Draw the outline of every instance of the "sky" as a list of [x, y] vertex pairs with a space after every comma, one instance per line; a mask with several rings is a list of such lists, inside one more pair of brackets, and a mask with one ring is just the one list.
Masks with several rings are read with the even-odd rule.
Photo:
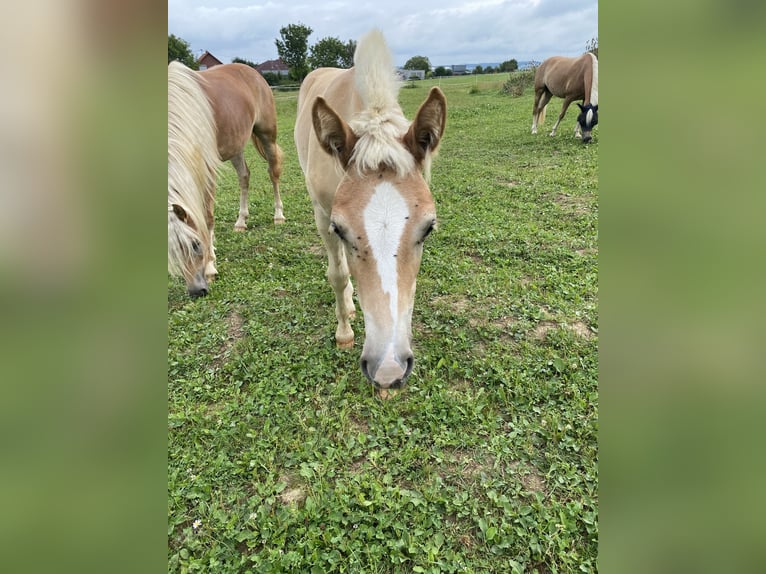
[[373, 2], [362, 0], [282, 0], [268, 1], [246, 0], [168, 0], [168, 32], [188, 42], [196, 57], [206, 50], [226, 64], [236, 57], [259, 63], [278, 58], [275, 42], [280, 36], [280, 29], [290, 24], [302, 24], [314, 30], [308, 39], [309, 47], [326, 37], [335, 37], [343, 41], [356, 40], [374, 27], [381, 29], [393, 54], [395, 65], [401, 66], [413, 56], [426, 56], [433, 67], [457, 64], [499, 63], [512, 59], [520, 62], [534, 60], [539, 62], [552, 55], [576, 56], [584, 52], [588, 41], [598, 36], [598, 0], [380, 0]]

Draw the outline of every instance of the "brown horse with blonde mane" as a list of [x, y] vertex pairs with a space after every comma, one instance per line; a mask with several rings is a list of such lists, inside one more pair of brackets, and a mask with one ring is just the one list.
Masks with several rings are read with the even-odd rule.
[[580, 136], [585, 144], [591, 141], [593, 128], [598, 122], [598, 61], [595, 55], [589, 52], [577, 58], [554, 56], [547, 59], [536, 69], [534, 81], [535, 95], [533, 113], [532, 134], [536, 134], [538, 125], [544, 123], [546, 107], [552, 96], [564, 98], [562, 109], [549, 136], [554, 136], [558, 127], [571, 103], [576, 100], [583, 100], [583, 104], [578, 104], [580, 111], [575, 128], [575, 136]]
[[446, 100], [439, 88], [433, 87], [411, 123], [407, 121], [398, 103], [399, 84], [388, 48], [381, 32], [375, 29], [359, 40], [352, 69], [319, 68], [306, 77], [300, 90], [294, 136], [299, 159], [314, 208], [315, 222], [328, 254], [327, 277], [335, 293], [337, 326], [335, 338], [338, 347], [351, 348], [355, 338], [350, 323], [355, 314], [351, 276], [355, 280], [365, 325], [365, 338], [360, 364], [362, 372], [375, 387], [384, 391], [402, 386], [412, 370], [414, 357], [411, 346], [411, 324], [417, 276], [421, 261], [424, 241], [436, 225], [436, 209], [428, 185], [431, 161], [444, 132], [446, 119]]
[[210, 281], [216, 276], [214, 244], [214, 211], [217, 168], [222, 161], [231, 161], [238, 175], [240, 190], [240, 205], [235, 230], [244, 232], [249, 214], [248, 199], [250, 172], [244, 158], [244, 149], [249, 139], [267, 163], [274, 193], [274, 223], [284, 223], [283, 207], [279, 191], [279, 180], [282, 169], [282, 151], [277, 143], [277, 124], [275, 102], [270, 88], [259, 72], [243, 64], [225, 64], [197, 73], [177, 61], [168, 64], [168, 269], [171, 274], [184, 277], [190, 296], [194, 298], [207, 295]]

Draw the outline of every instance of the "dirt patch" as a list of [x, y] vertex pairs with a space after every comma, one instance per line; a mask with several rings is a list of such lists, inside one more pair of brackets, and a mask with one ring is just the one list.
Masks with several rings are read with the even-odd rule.
[[594, 248], [585, 248], [581, 249], [578, 249], [574, 251], [579, 255], [584, 256], [594, 254], [598, 251]]
[[229, 314], [226, 318], [226, 339], [220, 347], [212, 362], [213, 368], [219, 368], [223, 365], [225, 356], [228, 354], [237, 341], [243, 338], [245, 334], [244, 327], [244, 319], [235, 308]]
[[554, 202], [569, 211], [577, 215], [582, 215], [590, 213], [591, 210], [588, 204], [588, 198], [579, 196], [574, 196], [562, 193], [558, 193], [554, 198]]
[[236, 310], [233, 310], [226, 319], [227, 329], [227, 339], [228, 341], [240, 339], [244, 333], [243, 331], [244, 319]]
[[296, 505], [302, 503], [305, 499], [307, 495], [303, 490], [299, 488], [292, 489], [286, 490], [280, 493], [279, 497], [283, 504], [288, 505]]
[[290, 475], [283, 475], [279, 477], [279, 482], [283, 482], [287, 485], [283, 491], [278, 496], [281, 502], [285, 505], [297, 505], [302, 503], [306, 499], [307, 495], [299, 479]]
[[445, 307], [457, 314], [462, 314], [470, 307], [470, 302], [467, 298], [457, 295], [442, 295], [444, 296], [439, 296], [432, 299], [432, 304], [441, 307]]
[[510, 330], [517, 322], [516, 318], [509, 316], [504, 316], [493, 320], [491, 323], [494, 326], [506, 332]]
[[531, 334], [532, 338], [539, 341], [544, 341], [550, 331], [557, 329], [557, 324], [551, 321], [542, 321], [533, 329]]
[[593, 338], [594, 334], [592, 330], [585, 323], [578, 321], [567, 326], [568, 330], [569, 329], [577, 335], [585, 339], [589, 339]]
[[444, 467], [452, 473], [458, 474], [464, 478], [474, 479], [483, 473], [488, 474], [492, 472], [495, 460], [493, 456], [481, 453], [474, 450], [453, 450], [452, 455], [454, 462], [445, 462]]
[[523, 474], [520, 479], [526, 490], [530, 492], [537, 493], [543, 493], [545, 488], [545, 483], [543, 479], [540, 475], [533, 471], [532, 471], [527, 474]]
[[533, 493], [544, 493], [545, 489], [545, 482], [543, 478], [536, 470], [521, 462], [512, 462], [508, 465], [507, 469], [517, 475], [518, 475], [520, 481], [526, 490]]

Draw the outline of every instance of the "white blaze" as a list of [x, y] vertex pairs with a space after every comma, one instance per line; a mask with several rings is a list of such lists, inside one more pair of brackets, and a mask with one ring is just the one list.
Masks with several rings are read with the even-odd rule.
[[389, 295], [390, 309], [394, 333], [397, 315], [398, 293], [397, 254], [409, 213], [405, 200], [394, 186], [387, 181], [376, 186], [375, 191], [364, 211], [364, 225], [368, 240], [375, 260], [383, 291]]
[[587, 128], [592, 126], [593, 118], [593, 112], [590, 108], [586, 114], [586, 120], [585, 124]]

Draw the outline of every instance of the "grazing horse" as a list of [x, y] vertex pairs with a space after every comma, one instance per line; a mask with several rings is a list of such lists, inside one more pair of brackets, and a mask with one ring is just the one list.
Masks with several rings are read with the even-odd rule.
[[583, 104], [578, 104], [582, 113], [578, 115], [574, 136], [581, 136], [583, 143], [590, 143], [592, 129], [598, 122], [598, 61], [595, 55], [589, 52], [577, 58], [554, 56], [547, 59], [537, 68], [534, 80], [535, 95], [533, 113], [532, 134], [536, 134], [538, 123], [542, 124], [545, 118], [545, 108], [553, 95], [565, 99], [559, 117], [550, 134], [554, 136], [559, 125], [572, 101], [583, 100]]
[[360, 364], [362, 372], [378, 390], [400, 388], [411, 372], [414, 360], [411, 344], [411, 323], [417, 276], [421, 261], [424, 240], [436, 224], [435, 204], [429, 189], [430, 165], [445, 129], [446, 117], [446, 98], [439, 88], [433, 87], [411, 122], [407, 121], [398, 103], [399, 84], [388, 48], [381, 32], [373, 29], [358, 42], [352, 69], [319, 68], [305, 78], [300, 90], [294, 136], [300, 162], [314, 209], [315, 221], [328, 255], [327, 277], [335, 293], [337, 325], [336, 343], [339, 348], [351, 348], [355, 339], [349, 320], [355, 315], [351, 274], [354, 278], [365, 323], [365, 338]]
[[248, 196], [250, 172], [244, 158], [244, 148], [250, 138], [259, 153], [268, 163], [268, 171], [274, 194], [274, 223], [281, 223], [285, 221], [279, 189], [279, 180], [282, 169], [282, 151], [277, 142], [277, 123], [275, 103], [271, 89], [260, 73], [249, 66], [237, 63], [214, 66], [197, 74], [206, 81], [200, 83], [211, 104], [217, 128], [218, 153], [222, 161], [231, 161], [237, 173], [240, 187], [240, 204], [238, 217], [234, 229], [241, 232], [247, 228], [248, 208]]
[[221, 162], [217, 153], [216, 128], [212, 108], [205, 93], [201, 87], [196, 73], [178, 62], [171, 62], [168, 66], [168, 271], [185, 279], [189, 295], [193, 298], [208, 294], [208, 281], [216, 274], [213, 244], [213, 210], [217, 169]]

